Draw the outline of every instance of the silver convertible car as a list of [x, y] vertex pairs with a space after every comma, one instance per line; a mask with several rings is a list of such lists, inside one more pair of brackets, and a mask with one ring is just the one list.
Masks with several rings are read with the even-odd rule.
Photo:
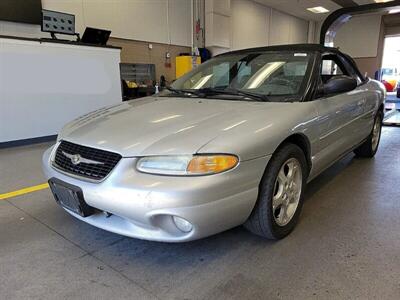
[[253, 233], [269, 239], [281, 239], [292, 231], [299, 219], [306, 184], [344, 155], [352, 151], [359, 157], [372, 158], [375, 154], [379, 144], [384, 108], [385, 90], [381, 83], [364, 77], [350, 57], [333, 48], [307, 44], [247, 49], [218, 55], [177, 80], [167, 89], [156, 95], [101, 109], [83, 116], [66, 125], [59, 134], [56, 144], [44, 153], [43, 167], [56, 201], [71, 215], [94, 226], [126, 236], [155, 241], [180, 242], [202, 238], [242, 224]]

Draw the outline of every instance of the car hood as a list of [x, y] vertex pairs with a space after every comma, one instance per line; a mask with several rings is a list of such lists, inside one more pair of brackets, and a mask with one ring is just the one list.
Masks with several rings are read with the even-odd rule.
[[246, 101], [237, 101], [193, 98], [149, 97], [126, 102], [119, 105], [98, 110], [83, 116], [65, 126], [59, 136], [60, 139], [87, 146], [116, 152], [125, 157], [151, 155], [194, 154], [204, 145], [218, 136], [226, 133], [261, 111], [265, 111], [263, 118], [276, 115], [276, 106], [286, 105], [281, 103], [265, 103]]

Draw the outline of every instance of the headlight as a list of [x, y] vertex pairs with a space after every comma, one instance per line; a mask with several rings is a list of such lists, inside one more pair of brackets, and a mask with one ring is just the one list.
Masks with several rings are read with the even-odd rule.
[[208, 175], [223, 172], [233, 168], [238, 164], [239, 160], [237, 156], [233, 155], [219, 154], [221, 155], [202, 155], [166, 156], [156, 156], [140, 158], [137, 163], [137, 169], [142, 172], [146, 173], [168, 175]]

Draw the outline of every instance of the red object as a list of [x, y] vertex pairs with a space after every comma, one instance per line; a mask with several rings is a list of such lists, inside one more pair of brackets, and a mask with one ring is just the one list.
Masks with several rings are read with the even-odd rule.
[[394, 88], [393, 85], [388, 82], [384, 80], [382, 80], [382, 82], [384, 85], [388, 93], [389, 92], [393, 92]]

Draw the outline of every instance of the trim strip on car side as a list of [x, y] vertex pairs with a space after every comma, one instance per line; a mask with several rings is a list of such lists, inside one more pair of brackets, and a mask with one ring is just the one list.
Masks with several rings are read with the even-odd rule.
[[369, 114], [373, 113], [376, 110], [372, 110], [363, 114], [340, 126], [334, 129], [326, 134], [322, 135], [320, 138], [320, 140], [327, 138], [330, 135], [340, 130], [349, 125], [355, 121], [356, 121], [368, 115]]

